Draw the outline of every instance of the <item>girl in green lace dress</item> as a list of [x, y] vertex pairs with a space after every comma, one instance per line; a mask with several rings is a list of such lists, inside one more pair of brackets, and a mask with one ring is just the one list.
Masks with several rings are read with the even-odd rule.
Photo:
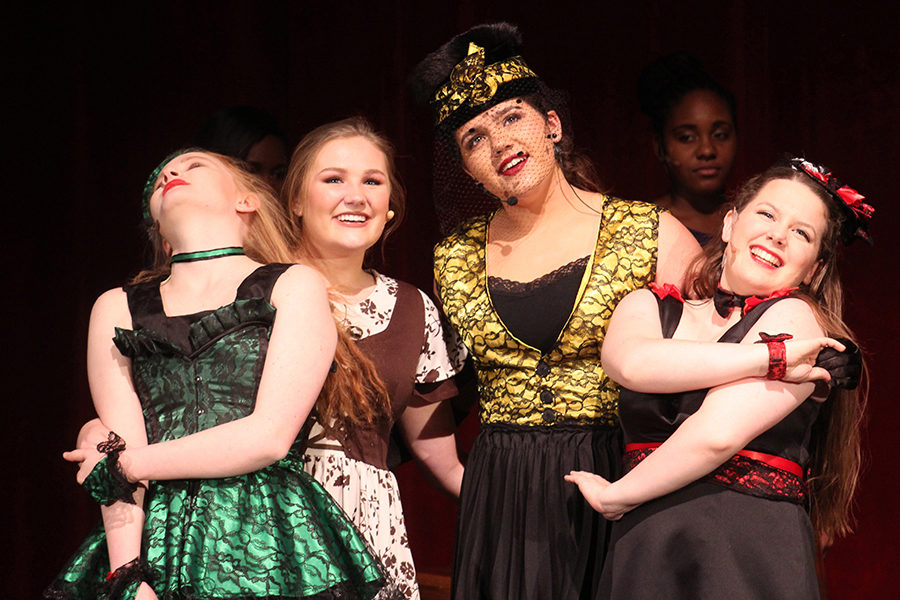
[[[88, 375], [94, 403], [102, 423], [115, 433], [107, 443], [66, 453], [67, 460], [80, 463], [78, 479], [102, 506], [103, 524], [86, 541], [45, 595], [54, 598], [372, 598], [382, 583], [381, 569], [352, 525], [321, 487], [302, 470], [302, 428], [334, 361], [338, 338], [322, 278], [309, 267], [262, 263], [289, 259], [289, 229], [270, 190], [223, 156], [191, 150], [171, 157], [152, 175], [145, 190], [145, 215], [158, 251], [156, 265], [130, 285], [103, 293], [92, 310], [88, 342]], [[335, 377], [354, 376], [342, 365]]]

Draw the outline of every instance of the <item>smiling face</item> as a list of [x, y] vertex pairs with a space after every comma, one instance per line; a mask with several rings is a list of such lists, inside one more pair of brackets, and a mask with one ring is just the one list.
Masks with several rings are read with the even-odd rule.
[[377, 243], [385, 227], [391, 192], [388, 164], [384, 153], [365, 137], [355, 136], [334, 139], [324, 144], [316, 155], [304, 184], [302, 197], [293, 205], [293, 212], [301, 218], [302, 237], [307, 248], [316, 256], [327, 258], [357, 255], [362, 259], [367, 249]]
[[731, 211], [725, 217], [722, 238], [727, 244], [725, 251], [720, 286], [739, 295], [767, 295], [776, 290], [810, 283], [819, 265], [819, 251], [827, 227], [828, 211], [822, 200], [805, 185], [788, 179], [776, 179], [765, 184], [756, 196], [738, 213]]
[[658, 151], [667, 168], [675, 192], [701, 196], [722, 193], [735, 159], [737, 143], [734, 121], [728, 105], [720, 96], [710, 90], [695, 90], [685, 95], [672, 109], [664, 128]]
[[549, 185], [551, 181], [550, 175], [557, 167], [554, 155], [554, 139], [559, 140], [562, 133], [559, 118], [553, 110], [544, 116], [524, 100], [516, 98], [502, 102], [470, 120], [455, 132], [455, 137], [462, 159], [465, 171], [485, 187], [487, 191], [503, 200], [515, 196], [521, 199], [533, 192]]

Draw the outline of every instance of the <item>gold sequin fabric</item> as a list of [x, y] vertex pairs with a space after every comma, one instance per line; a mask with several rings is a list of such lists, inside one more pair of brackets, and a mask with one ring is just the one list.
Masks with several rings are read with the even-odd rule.
[[482, 215], [466, 222], [435, 247], [435, 279], [446, 316], [463, 340], [475, 362], [481, 399], [480, 416], [483, 423], [503, 423], [546, 426], [561, 423], [593, 423], [616, 426], [619, 388], [605, 373], [600, 366], [600, 351], [610, 317], [618, 302], [631, 291], [645, 287], [655, 279], [659, 208], [651, 204], [606, 197], [595, 250], [587, 266], [572, 313], [554, 347], [546, 355], [522, 342], [507, 330], [492, 306], [487, 284], [485, 253], [490, 215]]

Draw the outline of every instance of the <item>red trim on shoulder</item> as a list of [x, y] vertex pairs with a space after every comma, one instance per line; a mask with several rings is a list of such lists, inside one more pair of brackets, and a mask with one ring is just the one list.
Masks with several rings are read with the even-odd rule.
[[652, 281], [649, 285], [650, 290], [654, 293], [661, 299], [671, 296], [679, 302], [684, 303], [684, 300], [678, 288], [674, 284], [666, 283], [660, 286], [653, 282]]

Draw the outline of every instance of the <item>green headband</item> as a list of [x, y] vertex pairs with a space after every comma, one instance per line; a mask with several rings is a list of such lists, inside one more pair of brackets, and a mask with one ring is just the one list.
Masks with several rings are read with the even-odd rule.
[[153, 193], [156, 181], [166, 164], [167, 164], [175, 158], [181, 155], [192, 152], [206, 152], [202, 149], [197, 147], [187, 147], [175, 151], [168, 155], [151, 173], [145, 183], [142, 194], [142, 218], [145, 225], [152, 226], [152, 219], [150, 213], [149, 201]]

